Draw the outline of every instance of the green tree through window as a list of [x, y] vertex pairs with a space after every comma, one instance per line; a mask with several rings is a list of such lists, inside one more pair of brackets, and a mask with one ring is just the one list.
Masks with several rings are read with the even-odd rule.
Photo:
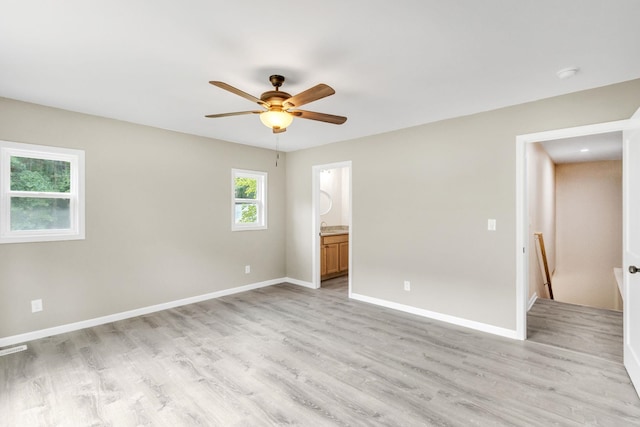
[[236, 198], [249, 199], [256, 199], [257, 191], [257, 180], [253, 178], [243, 177], [236, 177], [235, 182], [235, 190]]
[[[236, 177], [235, 182], [235, 195], [236, 199], [244, 199], [255, 200], [257, 195], [257, 180], [253, 178], [243, 177]], [[257, 205], [254, 203], [238, 203], [237, 206], [239, 206], [241, 215], [239, 219], [239, 223], [253, 223], [257, 222]]]
[[[10, 159], [11, 172], [10, 177], [10, 191], [17, 191], [43, 193], [69, 193], [71, 185], [71, 166], [69, 162], [63, 161], [13, 156]], [[11, 197], [11, 230], [65, 229], [70, 227], [69, 208], [70, 198], [16, 197]]]
[[34, 158], [29, 158], [12, 156], [10, 161], [11, 165], [11, 191], [29, 191], [46, 192], [69, 193], [71, 177], [70, 170], [70, 163], [65, 161], [50, 160]]
[[85, 211], [84, 188], [85, 180], [84, 151], [62, 147], [27, 144], [0, 140], [0, 244], [13, 243], [76, 240], [85, 239]]
[[266, 200], [267, 174], [263, 172], [236, 169], [232, 169], [232, 230], [249, 230], [266, 229]]

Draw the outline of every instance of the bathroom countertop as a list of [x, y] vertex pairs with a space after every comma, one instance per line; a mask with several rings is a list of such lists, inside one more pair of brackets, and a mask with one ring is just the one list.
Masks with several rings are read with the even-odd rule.
[[320, 236], [326, 236], [344, 234], [349, 234], [349, 226], [339, 225], [335, 226], [321, 226], [320, 232]]

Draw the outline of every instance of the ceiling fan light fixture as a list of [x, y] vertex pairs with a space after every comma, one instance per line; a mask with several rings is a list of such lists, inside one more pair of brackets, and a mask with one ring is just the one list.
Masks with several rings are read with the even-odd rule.
[[258, 114], [262, 123], [272, 130], [274, 134], [285, 132], [287, 127], [293, 122], [294, 117], [339, 125], [343, 124], [348, 119], [346, 117], [297, 109], [301, 106], [326, 97], [335, 94], [334, 90], [323, 82], [293, 96], [286, 92], [279, 90], [285, 79], [282, 75], [272, 75], [269, 80], [275, 89], [262, 93], [258, 98], [221, 81], [210, 81], [211, 84], [248, 100], [261, 106], [262, 110], [243, 111], [206, 115], [207, 118], [217, 118], [241, 115]]
[[275, 111], [267, 111], [260, 113], [260, 119], [263, 124], [268, 127], [272, 129], [285, 129], [292, 123], [293, 119], [293, 115], [289, 113], [282, 111]]

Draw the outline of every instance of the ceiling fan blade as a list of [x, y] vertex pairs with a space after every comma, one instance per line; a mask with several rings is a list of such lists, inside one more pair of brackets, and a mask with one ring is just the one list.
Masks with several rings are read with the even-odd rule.
[[209, 83], [220, 88], [240, 96], [252, 102], [268, 107], [269, 105], [260, 99], [256, 97], [238, 89], [226, 83], [218, 81], [210, 81]]
[[214, 114], [207, 115], [204, 117], [209, 118], [217, 118], [224, 117], [241, 115], [252, 114], [259, 114], [263, 112], [264, 111], [244, 111], [240, 112], [232, 112], [228, 113]]
[[283, 102], [284, 108], [288, 108], [299, 107], [303, 105], [320, 99], [331, 95], [335, 94], [335, 90], [329, 86], [322, 83], [315, 86], [289, 98]]
[[293, 111], [288, 111], [296, 117], [324, 122], [340, 125], [347, 121], [347, 117], [315, 112], [302, 110], [291, 110]]

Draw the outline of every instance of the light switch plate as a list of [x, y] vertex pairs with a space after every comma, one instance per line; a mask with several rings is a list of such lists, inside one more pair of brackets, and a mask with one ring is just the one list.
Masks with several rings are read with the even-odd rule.
[[43, 310], [43, 308], [42, 299], [35, 299], [37, 300], [32, 300], [31, 303], [32, 313], [39, 312]]
[[488, 224], [487, 229], [490, 231], [496, 231], [496, 219], [488, 219]]

